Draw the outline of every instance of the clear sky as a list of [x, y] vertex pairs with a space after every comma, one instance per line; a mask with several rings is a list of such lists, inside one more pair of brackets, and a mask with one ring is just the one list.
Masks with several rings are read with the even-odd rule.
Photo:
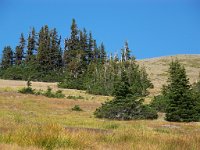
[[31, 27], [35, 27], [37, 31], [41, 28], [40, 27], [46, 24], [51, 28], [56, 27], [63, 40], [69, 35], [71, 22], [72, 18], [75, 18], [79, 28], [85, 27], [88, 31], [92, 31], [93, 34], [98, 43], [104, 42], [107, 51], [114, 53], [119, 52], [123, 45], [125, 40], [128, 40], [131, 51], [138, 59], [155, 57], [167, 55], [182, 54], [200, 54], [200, 0], [0, 0], [0, 52], [5, 45], [11, 45], [13, 49], [18, 43], [21, 32], [27, 37]]

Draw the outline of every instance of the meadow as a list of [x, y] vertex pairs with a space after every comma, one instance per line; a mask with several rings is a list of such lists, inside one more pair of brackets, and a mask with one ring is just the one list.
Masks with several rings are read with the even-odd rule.
[[[14, 81], [0, 80], [0, 149], [5, 150], [24, 150], [55, 149], [59, 150], [66, 149], [86, 149], [113, 150], [117, 149], [122, 150], [184, 150], [198, 150], [200, 147], [200, 123], [172, 123], [164, 121], [164, 114], [159, 114], [159, 118], [155, 120], [119, 121], [114, 121], [94, 118], [93, 113], [97, 107], [98, 107], [105, 101], [112, 99], [112, 97], [91, 95], [83, 91], [66, 89], [62, 92], [69, 98], [56, 99], [58, 98], [49, 98], [42, 96], [20, 94], [16, 91], [27, 84], [23, 81]], [[33, 88], [44, 89], [50, 86], [56, 91], [56, 83], [51, 83], [33, 82]], [[78, 104], [83, 111], [72, 111], [72, 108]], [[77, 98], [81, 96], [81, 100]]]

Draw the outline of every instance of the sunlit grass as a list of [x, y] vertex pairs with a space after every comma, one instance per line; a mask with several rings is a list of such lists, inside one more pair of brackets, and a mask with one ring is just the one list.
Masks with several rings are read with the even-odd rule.
[[[43, 96], [27, 95], [20, 94], [11, 90], [10, 91], [0, 90], [0, 149], [10, 149], [14, 150], [25, 149], [31, 150], [46, 149], [93, 149], [123, 149], [130, 150], [128, 149], [139, 150], [197, 150], [200, 146], [200, 126], [196, 123], [170, 123], [160, 119], [152, 121], [138, 120], [140, 121], [114, 121], [94, 118], [93, 113], [96, 108], [100, 106], [102, 102], [106, 101], [109, 97], [89, 95], [83, 91], [74, 90], [74, 92], [70, 93], [71, 90], [64, 91], [65, 94], [78, 96], [81, 95], [85, 99], [76, 99], [76, 100], [64, 98], [60, 99], [52, 98], [48, 98]], [[73, 111], [71, 109], [74, 105], [78, 105], [84, 110], [79, 112]]]

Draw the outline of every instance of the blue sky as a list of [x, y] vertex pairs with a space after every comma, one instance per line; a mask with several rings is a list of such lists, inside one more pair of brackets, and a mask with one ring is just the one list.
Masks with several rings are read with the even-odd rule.
[[0, 0], [0, 52], [5, 45], [11, 45], [13, 49], [18, 43], [21, 32], [27, 37], [31, 27], [35, 27], [38, 32], [40, 27], [46, 24], [50, 26], [50, 28], [56, 27], [63, 40], [69, 35], [71, 22], [72, 18], [75, 18], [79, 28], [85, 27], [88, 31], [92, 31], [94, 37], [98, 43], [104, 42], [105, 45], [108, 52], [117, 53], [122, 48], [125, 40], [128, 40], [130, 49], [132, 50], [132, 54], [136, 56], [138, 59], [155, 57], [167, 55], [184, 54], [200, 54], [200, 0]]

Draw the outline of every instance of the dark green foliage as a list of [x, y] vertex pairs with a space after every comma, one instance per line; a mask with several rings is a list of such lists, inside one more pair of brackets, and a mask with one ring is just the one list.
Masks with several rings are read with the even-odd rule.
[[167, 92], [166, 92], [169, 102], [168, 106], [166, 110], [166, 120], [168, 121], [187, 122], [193, 121], [197, 121], [199, 117], [198, 118], [198, 113], [196, 109], [197, 101], [192, 97], [192, 93], [190, 88], [189, 81], [186, 75], [185, 68], [182, 66], [181, 65], [177, 59], [176, 61], [172, 61], [170, 65], [169, 72], [170, 75], [168, 79], [169, 84], [168, 85], [166, 89], [167, 89]]
[[31, 88], [31, 83], [29, 79], [27, 82], [27, 87], [25, 87], [19, 90], [18, 92], [24, 94], [30, 94], [39, 95], [43, 95], [50, 98], [64, 98], [65, 96], [62, 92], [61, 90], [55, 91], [57, 92], [52, 92], [52, 88], [48, 87], [46, 91], [40, 90], [39, 91]]
[[13, 64], [13, 54], [12, 50], [10, 46], [5, 46], [7, 47], [4, 47], [2, 58], [1, 67], [2, 69], [6, 69], [12, 66]]
[[17, 47], [16, 45], [15, 54], [15, 65], [19, 65], [22, 64], [24, 57], [25, 59], [24, 55], [25, 41], [24, 35], [22, 33], [20, 39], [20, 43]]
[[[96, 41], [93, 37], [91, 32], [87, 33], [85, 28], [82, 30], [78, 29], [75, 19], [73, 19], [71, 26], [71, 33], [68, 38], [65, 39], [65, 47], [63, 53], [60, 44], [61, 46], [61, 38], [58, 34], [55, 28], [51, 29], [46, 25], [42, 27], [38, 34], [33, 27], [27, 39], [27, 48], [23, 34], [21, 34], [20, 43], [17, 45], [15, 54], [13, 57], [11, 48], [6, 48], [2, 60], [0, 75], [0, 77], [4, 79], [21, 80], [26, 80], [31, 79], [32, 81], [59, 82], [58, 86], [64, 88], [86, 90], [90, 93], [104, 95], [112, 95], [116, 84], [120, 79], [120, 73], [124, 70], [127, 75], [130, 86], [130, 89], [133, 95], [144, 96], [148, 94], [148, 90], [152, 85], [150, 81], [148, 80], [147, 75], [144, 69], [140, 69], [133, 59], [130, 59], [130, 52], [127, 41], [125, 44], [126, 61], [120, 62], [118, 56], [108, 58], [106, 52], [103, 42], [99, 47]], [[26, 55], [24, 55], [24, 50], [26, 50]], [[15, 63], [13, 65], [13, 58]]]
[[168, 101], [167, 97], [166, 97], [162, 95], [157, 95], [159, 96], [155, 96], [153, 100], [151, 101], [150, 106], [151, 107], [156, 110], [156, 111], [165, 113], [166, 112], [167, 104], [168, 106]]
[[75, 105], [72, 109], [72, 111], [83, 111], [80, 107], [79, 105]]
[[35, 94], [35, 90], [30, 87], [25, 87], [21, 89], [17, 92], [24, 94]]
[[193, 99], [197, 101], [196, 109], [199, 115], [199, 121], [200, 119], [200, 81], [198, 81], [198, 82], [193, 84], [192, 89]]
[[68, 97], [67, 95], [67, 99], [75, 99], [73, 100], [79, 99], [83, 99], [85, 98], [79, 95], [80, 96], [73, 96], [69, 95]]
[[28, 80], [27, 83], [27, 87], [25, 87], [19, 90], [18, 92], [24, 94], [35, 94], [35, 90], [31, 88], [31, 84], [32, 85], [30, 80]]
[[140, 98], [136, 96], [134, 96], [130, 88], [131, 87], [128, 81], [128, 76], [125, 71], [122, 71], [120, 80], [116, 83], [114, 90], [114, 94], [115, 98], [112, 100], [105, 103], [99, 108], [94, 112], [94, 115], [99, 118], [104, 118], [122, 120], [142, 119], [156, 119], [158, 116], [155, 110], [146, 105], [143, 105], [143, 99]]
[[26, 61], [27, 62], [34, 61], [36, 58], [35, 54], [36, 52], [36, 35], [35, 30], [33, 27], [31, 33], [29, 33], [28, 41], [27, 50], [26, 59], [25, 57]]
[[61, 90], [56, 91], [55, 94], [53, 91], [52, 93], [52, 88], [48, 87], [47, 90], [42, 94], [45, 96], [51, 98], [64, 98], [65, 96], [62, 92]]

